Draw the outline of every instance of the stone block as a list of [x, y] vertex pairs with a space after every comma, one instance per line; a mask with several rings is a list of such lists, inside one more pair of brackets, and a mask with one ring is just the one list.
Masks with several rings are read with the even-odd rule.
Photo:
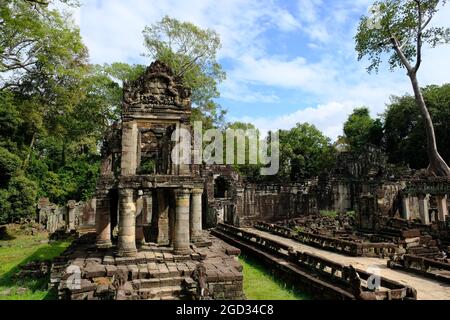
[[163, 253], [157, 252], [155, 254], [156, 262], [161, 263], [165, 262], [164, 261], [164, 258]]
[[163, 256], [165, 262], [169, 261], [173, 261], [173, 257], [172, 253], [165, 252], [164, 251]]
[[172, 277], [180, 276], [181, 275], [180, 272], [176, 266], [170, 266], [168, 267], [169, 275]]
[[147, 263], [147, 260], [144, 252], [138, 252], [135, 258], [135, 263], [138, 264], [143, 264]]
[[174, 262], [183, 262], [191, 260], [191, 259], [190, 255], [173, 255], [173, 258]]
[[132, 257], [115, 257], [116, 265], [130, 265], [135, 263], [135, 259]]
[[138, 266], [139, 273], [138, 275], [139, 279], [145, 279], [149, 277], [149, 271], [146, 264], [141, 264], [139, 265]]
[[138, 265], [129, 265], [127, 266], [130, 278], [132, 280], [138, 279], [139, 274], [139, 270], [137, 266]]
[[158, 278], [154, 278], [150, 279], [146, 279], [140, 280], [140, 288], [149, 289], [155, 288], [159, 288], [160, 286], [160, 279]]
[[88, 263], [90, 264], [87, 264], [83, 271], [84, 271], [84, 277], [89, 278], [87, 279], [102, 277], [106, 276], [106, 270], [104, 265], [92, 263]]
[[147, 263], [147, 267], [149, 271], [157, 270], [158, 268], [157, 269], [157, 264], [154, 262], [150, 262], [152, 263]]
[[144, 255], [147, 263], [154, 262], [156, 261], [156, 257], [154, 253], [152, 252], [144, 252]]
[[117, 271], [117, 267], [113, 265], [106, 265], [105, 267], [106, 271], [106, 275], [109, 277], [110, 277], [114, 276]]
[[71, 292], [73, 294], [83, 293], [90, 292], [94, 292], [96, 288], [96, 285], [90, 281], [86, 279], [81, 279], [81, 281], [80, 286], [76, 289], [72, 289]]

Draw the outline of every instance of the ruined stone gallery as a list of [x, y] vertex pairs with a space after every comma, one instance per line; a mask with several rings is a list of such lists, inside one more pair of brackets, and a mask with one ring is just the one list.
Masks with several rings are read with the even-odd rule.
[[[125, 84], [121, 123], [112, 125], [102, 148], [102, 167], [95, 200], [85, 204], [68, 203], [67, 208], [53, 208], [43, 200], [40, 206], [40, 221], [49, 227], [77, 231], [81, 235], [64, 254], [53, 263], [51, 271], [51, 285], [57, 289], [61, 299], [244, 299], [242, 267], [237, 258], [242, 251], [266, 263], [280, 278], [304, 288], [314, 297], [332, 299], [428, 299], [450, 296], [450, 290], [438, 284], [449, 282], [450, 265], [442, 253], [448, 250], [449, 238], [447, 201], [449, 181], [441, 178], [423, 178], [410, 171], [393, 174], [381, 150], [370, 148], [364, 156], [355, 158], [351, 153], [341, 153], [333, 170], [326, 176], [308, 180], [301, 184], [248, 183], [229, 165], [181, 165], [173, 163], [170, 154], [173, 143], [170, 136], [177, 127], [190, 128], [189, 118], [191, 112], [190, 91], [179, 82], [165, 64], [155, 61], [138, 80]], [[374, 270], [378, 269], [380, 278], [378, 286], [372, 287]], [[336, 217], [325, 216], [322, 212], [336, 212]], [[406, 278], [399, 270], [408, 272]], [[152, 162], [150, 171], [145, 167]]]

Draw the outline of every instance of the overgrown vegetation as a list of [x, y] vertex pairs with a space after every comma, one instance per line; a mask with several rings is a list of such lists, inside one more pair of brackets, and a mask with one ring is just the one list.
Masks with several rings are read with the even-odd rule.
[[70, 244], [70, 241], [48, 242], [48, 233], [42, 232], [32, 235], [24, 234], [19, 225], [12, 225], [5, 228], [6, 233], [2, 234], [0, 250], [0, 300], [32, 300], [55, 299], [55, 292], [48, 290], [49, 275], [40, 279], [32, 278], [19, 278], [15, 277], [21, 266], [33, 261], [42, 261], [51, 260], [62, 253]]
[[333, 218], [333, 219], [337, 218], [338, 214], [336, 211], [321, 210], [320, 212], [320, 216], [321, 215], [325, 217]]

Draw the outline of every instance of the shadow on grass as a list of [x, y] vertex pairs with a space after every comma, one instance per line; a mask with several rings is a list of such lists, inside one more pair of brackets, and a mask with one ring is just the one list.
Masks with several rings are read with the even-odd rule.
[[[262, 263], [252, 256], [244, 254], [241, 254], [240, 257], [248, 266], [267, 277], [282, 290], [290, 295], [297, 300], [312, 300], [312, 297], [307, 294], [300, 288], [294, 284], [284, 280], [274, 274], [273, 270], [268, 266]], [[273, 300], [271, 299], [280, 300], [278, 297], [268, 297], [264, 299]], [[257, 286], [262, 283], [256, 283], [253, 285]]]
[[[0, 277], [0, 287], [12, 288], [16, 287], [25, 288], [31, 293], [40, 292], [46, 292], [47, 290], [50, 276], [49, 274], [41, 278], [35, 278], [27, 277], [19, 278], [15, 276], [23, 265], [33, 261], [50, 261], [61, 254], [67, 248], [67, 242], [52, 242], [45, 246], [38, 249], [10, 270], [1, 276]], [[57, 298], [57, 294], [54, 290], [50, 290], [45, 294], [44, 300], [52, 300]]]
[[7, 230], [7, 226], [0, 226], [0, 240], [3, 241], [8, 241], [16, 239], [17, 238], [9, 234]]

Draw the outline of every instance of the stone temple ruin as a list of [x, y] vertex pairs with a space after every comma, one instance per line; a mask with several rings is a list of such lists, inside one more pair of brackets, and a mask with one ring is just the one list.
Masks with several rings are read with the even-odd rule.
[[174, 131], [181, 128], [190, 129], [189, 122], [191, 111], [190, 91], [170, 75], [171, 71], [163, 64], [155, 62], [139, 80], [124, 84], [124, 98], [121, 128], [114, 127], [103, 151], [102, 176], [97, 189], [97, 213], [96, 217], [97, 245], [102, 248], [111, 246], [111, 230], [118, 226], [118, 252], [120, 256], [135, 256], [137, 252], [136, 243], [154, 242], [161, 245], [172, 245], [176, 254], [189, 254], [189, 243], [202, 241], [202, 205], [203, 183], [199, 173], [199, 167], [172, 163], [171, 152], [174, 146], [171, 138]]
[[[410, 277], [394, 271], [400, 269], [413, 275], [450, 283], [450, 264], [447, 258], [450, 242], [448, 203], [450, 191], [450, 180], [426, 177], [417, 172], [396, 168], [388, 164], [382, 150], [369, 146], [363, 156], [341, 151], [332, 172], [297, 183], [253, 183], [245, 180], [229, 165], [186, 165], [173, 163], [171, 155], [174, 145], [172, 134], [181, 128], [191, 130], [190, 121], [191, 111], [190, 90], [184, 87], [165, 64], [157, 61], [152, 64], [138, 80], [124, 84], [122, 121], [111, 126], [102, 149], [101, 177], [97, 184], [96, 200], [81, 206], [71, 202], [67, 209], [61, 210], [42, 205], [42, 219], [54, 228], [64, 226], [69, 230], [89, 229], [95, 220], [95, 233], [85, 233], [53, 264], [51, 284], [57, 288], [61, 299], [243, 299], [242, 268], [236, 257], [243, 250], [265, 262], [282, 278], [302, 285], [314, 296], [336, 299], [412, 299], [434, 297]], [[382, 288], [369, 288], [370, 271], [352, 268], [356, 257], [360, 265], [378, 263], [387, 275], [382, 278]], [[300, 244], [318, 249], [302, 251]], [[340, 254], [330, 260], [328, 252]], [[450, 299], [450, 290], [441, 293]], [[337, 216], [332, 218], [323, 213], [332, 213]], [[410, 279], [407, 285], [399, 280]]]
[[239, 299], [243, 297], [242, 286], [242, 268], [236, 257], [241, 252], [202, 231], [202, 201], [204, 185], [199, 166], [172, 163], [171, 151], [174, 145], [171, 138], [176, 129], [183, 128], [190, 130], [191, 101], [189, 89], [185, 88], [166, 65], [157, 61], [152, 64], [138, 80], [124, 84], [122, 123], [113, 125], [106, 138], [102, 151], [101, 177], [96, 190], [95, 241], [89, 233], [82, 237], [53, 265], [51, 285], [58, 286], [59, 296], [63, 299], [209, 299]]

